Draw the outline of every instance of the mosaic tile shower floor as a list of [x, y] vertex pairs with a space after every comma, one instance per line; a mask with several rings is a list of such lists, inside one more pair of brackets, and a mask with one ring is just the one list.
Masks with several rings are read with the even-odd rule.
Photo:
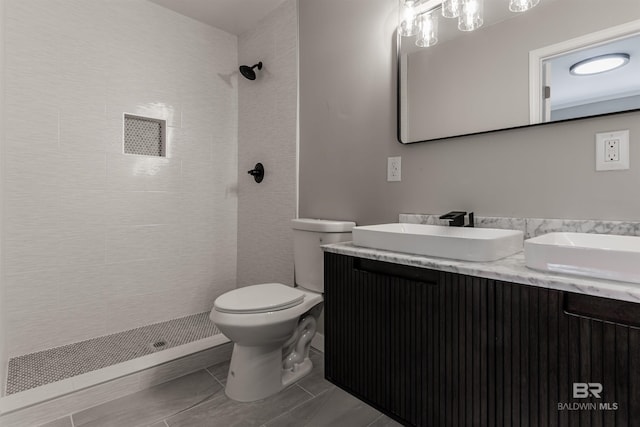
[[209, 311], [189, 316], [75, 343], [13, 358], [9, 362], [6, 389], [7, 395], [27, 390], [137, 358], [166, 349], [220, 334], [219, 329], [209, 320]]

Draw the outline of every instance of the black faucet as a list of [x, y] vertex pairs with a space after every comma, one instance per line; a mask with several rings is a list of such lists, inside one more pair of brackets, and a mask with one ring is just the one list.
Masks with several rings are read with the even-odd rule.
[[440, 216], [439, 219], [444, 219], [449, 220], [449, 225], [459, 227], [474, 227], [474, 213], [472, 212], [468, 213], [469, 222], [465, 226], [465, 217], [467, 214], [467, 212], [461, 211], [453, 211], [446, 214]]

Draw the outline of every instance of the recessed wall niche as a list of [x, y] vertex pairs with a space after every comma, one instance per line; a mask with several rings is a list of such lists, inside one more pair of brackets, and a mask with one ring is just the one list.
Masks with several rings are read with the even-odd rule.
[[164, 157], [166, 156], [166, 121], [164, 120], [145, 117], [128, 114], [124, 114], [124, 137], [123, 142], [125, 154]]

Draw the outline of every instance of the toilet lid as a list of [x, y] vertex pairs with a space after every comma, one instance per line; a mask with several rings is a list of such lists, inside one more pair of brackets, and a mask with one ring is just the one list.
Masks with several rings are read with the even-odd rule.
[[233, 313], [262, 313], [272, 311], [278, 311], [293, 307], [301, 303], [304, 298], [304, 293], [292, 287], [277, 283], [268, 283], [240, 288], [228, 292], [218, 297], [214, 303], [214, 307], [218, 312]]

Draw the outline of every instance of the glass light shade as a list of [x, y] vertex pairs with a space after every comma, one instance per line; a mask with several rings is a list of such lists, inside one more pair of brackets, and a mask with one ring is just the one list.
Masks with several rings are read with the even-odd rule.
[[459, 16], [460, 10], [460, 4], [461, 0], [444, 0], [441, 5], [442, 16], [448, 18], [455, 18]]
[[461, 0], [460, 14], [458, 18], [458, 29], [461, 31], [472, 31], [482, 26], [483, 22], [483, 0]]
[[415, 3], [413, 0], [400, 0], [400, 7], [399, 20], [398, 31], [399, 35], [407, 37], [416, 35], [418, 32], [418, 20], [416, 16], [414, 7]]
[[509, 10], [513, 12], [523, 12], [528, 10], [534, 7], [538, 4], [540, 0], [510, 0]]
[[435, 45], [438, 41], [438, 15], [432, 12], [424, 14], [419, 18], [418, 31], [418, 37], [416, 41], [416, 45], [420, 47], [429, 47]]

